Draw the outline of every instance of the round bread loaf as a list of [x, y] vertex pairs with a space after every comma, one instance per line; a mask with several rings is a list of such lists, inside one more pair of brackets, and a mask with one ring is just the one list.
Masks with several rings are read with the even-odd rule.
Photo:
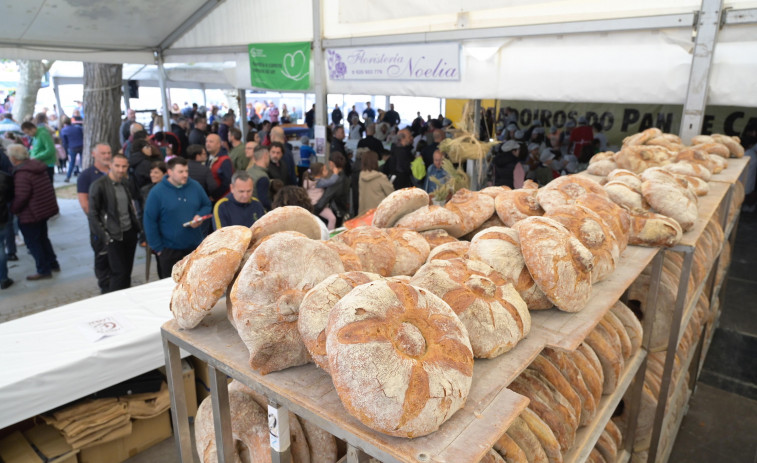
[[494, 358], [512, 349], [530, 331], [531, 321], [526, 304], [511, 285], [505, 281], [501, 275], [489, 266], [478, 261], [457, 258], [457, 259], [432, 261], [421, 267], [409, 283], [414, 286], [426, 289], [446, 302], [456, 314], [467, 329], [474, 357], [481, 358]]
[[632, 354], [638, 351], [642, 344], [643, 330], [641, 323], [634, 313], [624, 303], [617, 303], [611, 307], [611, 313], [614, 314], [624, 327], [631, 343], [631, 350]]
[[490, 449], [478, 463], [505, 463], [505, 461], [494, 449]]
[[671, 247], [676, 245], [682, 237], [682, 230], [678, 222], [673, 219], [663, 215], [650, 212], [635, 212], [630, 215], [631, 219], [628, 241], [631, 245], [656, 247], [657, 246]]
[[338, 460], [338, 451], [336, 439], [333, 435], [317, 426], [304, 419], [299, 417], [300, 424], [305, 435], [310, 452], [310, 463], [336, 463]]
[[545, 348], [541, 354], [553, 364], [563, 375], [579, 396], [581, 404], [580, 425], [584, 426], [591, 422], [596, 413], [597, 404], [582, 375], [580, 370], [572, 359], [563, 351], [550, 348]]
[[537, 190], [539, 187], [538, 183], [530, 179], [525, 179], [521, 188], [522, 189], [530, 189]]
[[611, 311], [606, 313], [603, 319], [609, 325], [605, 328], [612, 328], [617, 335], [620, 341], [622, 357], [627, 361], [634, 352], [631, 340], [622, 322]]
[[558, 309], [568, 312], [577, 312], [584, 308], [591, 294], [591, 276], [593, 256], [589, 250], [559, 222], [545, 217], [530, 217], [515, 224], [514, 228], [518, 233], [524, 260], [534, 281]]
[[[528, 369], [537, 373], [563, 396], [566, 400], [575, 416], [580, 419], [582, 409], [581, 400], [573, 387], [556, 367], [547, 359], [543, 356], [539, 354], [529, 365]], [[575, 425], [578, 426], [580, 421]]]
[[608, 183], [612, 181], [620, 182], [628, 186], [633, 190], [640, 193], [641, 189], [641, 179], [635, 173], [625, 169], [615, 169], [607, 175], [607, 179]]
[[720, 156], [712, 154], [708, 154], [708, 158], [711, 163], [712, 171], [713, 174], [717, 174], [725, 170], [728, 166], [728, 161]]
[[622, 448], [623, 438], [620, 430], [613, 420], [609, 420], [605, 427], [605, 431], [609, 436], [615, 443], [617, 448], [620, 449]]
[[694, 192], [697, 196], [706, 196], [709, 192], [709, 184], [701, 178], [687, 175], [681, 175], [688, 183], [689, 186]]
[[713, 136], [712, 138], [713, 142], [702, 143], [696, 144], [691, 146], [690, 149], [695, 150], [700, 150], [705, 152], [709, 154], [714, 154], [726, 158], [730, 157], [730, 152], [729, 148], [720, 142], [723, 139], [718, 139]]
[[686, 190], [679, 186], [675, 186], [669, 183], [664, 183], [652, 181], [644, 181], [642, 184], [642, 193], [645, 199], [652, 207], [657, 212], [676, 220], [679, 224], [684, 232], [692, 228], [698, 215], [697, 201], [685, 193]]
[[499, 227], [493, 227], [476, 235], [471, 242], [469, 252], [470, 258], [486, 263], [497, 271], [514, 286], [525, 302], [530, 310], [542, 310], [551, 308], [552, 304], [541, 289], [534, 282], [526, 266], [522, 253], [517, 231], [511, 228]]
[[505, 432], [495, 443], [493, 447], [503, 458], [506, 463], [528, 463], [529, 461], [525, 453], [511, 437]]
[[705, 150], [690, 148], [682, 149], [676, 154], [672, 160], [673, 162], [686, 161], [706, 167], [711, 171], [715, 163], [708, 157], [710, 156]]
[[326, 329], [330, 313], [334, 305], [343, 297], [356, 287], [363, 284], [381, 279], [380, 275], [367, 272], [347, 272], [329, 276], [310, 290], [304, 297], [300, 306], [297, 326], [303, 342], [316, 365], [329, 372], [328, 359], [326, 349]]
[[647, 168], [663, 165], [669, 162], [673, 156], [673, 152], [663, 146], [649, 146], [644, 145], [640, 146], [628, 146], [624, 147], [613, 156], [619, 168], [626, 169], [638, 174], [644, 172]]
[[458, 258], [468, 258], [468, 252], [471, 244], [467, 241], [455, 241], [440, 245], [434, 248], [429, 254], [427, 261], [428, 262], [435, 260], [446, 260]]
[[628, 211], [614, 203], [613, 201], [606, 197], [592, 194], [588, 194], [576, 200], [575, 204], [581, 205], [590, 209], [599, 215], [611, 229], [618, 243], [621, 255], [626, 248], [628, 240], [628, 229], [630, 225], [630, 220]]
[[307, 292], [330, 275], [343, 272], [344, 268], [338, 254], [321, 242], [285, 233], [279, 233], [271, 237], [258, 247], [244, 266], [234, 284], [231, 293], [234, 324], [250, 353], [250, 366], [262, 374], [307, 363], [310, 358], [297, 329], [297, 321], [300, 303]]
[[618, 165], [614, 159], [610, 158], [606, 158], [604, 159], [600, 159], [594, 162], [590, 162], [587, 168], [587, 173], [598, 176], [605, 176], [614, 170], [618, 169]]
[[548, 463], [548, 458], [538, 439], [523, 420], [518, 416], [511, 424], [505, 434], [510, 437], [524, 453], [528, 462], [531, 463], [535, 462]]
[[656, 127], [652, 127], [641, 132], [624, 138], [622, 145], [623, 147], [637, 145], [644, 145], [648, 141], [652, 139], [663, 135], [662, 131]]
[[606, 461], [602, 455], [596, 448], [592, 448], [592, 449], [587, 459], [587, 463], [610, 463]]
[[432, 205], [422, 207], [402, 217], [396, 224], [397, 227], [406, 228], [420, 232], [437, 229], [443, 229], [453, 237], [462, 236], [463, 227], [461, 217], [457, 214], [441, 206]]
[[584, 176], [572, 175], [565, 175], [557, 178], [553, 180], [546, 186], [538, 190], [536, 197], [541, 207], [547, 212], [555, 207], [568, 204], [573, 204], [576, 199], [586, 194], [593, 193], [607, 198], [607, 194], [600, 184]]
[[404, 216], [416, 210], [429, 204], [429, 196], [423, 189], [411, 187], [412, 188], [405, 188], [395, 191], [390, 194], [380, 202], [374, 214], [372, 225], [378, 228], [388, 228], [393, 226]]
[[536, 198], [537, 189], [520, 189], [501, 193], [495, 199], [495, 210], [501, 221], [507, 226], [511, 227], [517, 222], [529, 216], [540, 216], [544, 214], [544, 211], [539, 204]]
[[563, 461], [559, 443], [556, 438], [553, 431], [547, 425], [537, 414], [527, 407], [520, 413], [519, 418], [523, 420], [534, 435], [539, 441], [547, 456], [549, 462], [561, 462]]
[[228, 226], [220, 229], [210, 235], [188, 256], [183, 260], [182, 265], [175, 266], [172, 275], [177, 284], [173, 290], [170, 302], [170, 309], [179, 326], [184, 329], [194, 328], [211, 311], [235, 276], [252, 236], [249, 228], [240, 226]]
[[385, 277], [391, 275], [391, 272], [396, 262], [396, 253], [395, 246], [392, 240], [384, 230], [371, 226], [363, 226], [347, 231], [333, 237], [332, 240], [344, 243], [355, 251], [361, 263], [363, 271], [375, 273]]
[[252, 232], [252, 243], [254, 244], [264, 237], [283, 231], [294, 231], [299, 232], [314, 240], [321, 240], [321, 229], [318, 218], [302, 207], [296, 206], [282, 206], [274, 209], [267, 213], [253, 224], [251, 228]]
[[429, 255], [430, 247], [428, 243], [419, 233], [412, 230], [397, 228], [390, 228], [385, 230], [394, 244], [396, 253], [396, 257], [394, 265], [391, 271], [391, 275], [405, 275], [412, 276], [426, 261]]
[[[240, 460], [240, 455], [235, 453], [235, 460], [254, 462], [270, 460], [270, 450], [267, 413], [249, 396], [241, 391], [235, 390], [229, 390], [229, 410], [231, 417], [231, 427], [232, 437], [238, 449], [241, 442], [246, 455]], [[195, 438], [197, 453], [202, 463], [212, 463], [218, 461], [211, 397], [206, 397], [198, 408], [194, 423]]]
[[737, 136], [729, 136], [721, 134], [713, 134], [712, 137], [716, 142], [723, 144], [727, 147], [729, 151], [730, 157], [735, 158], [740, 158], [744, 156], [745, 152], [744, 148], [740, 142], [740, 138]]
[[585, 341], [592, 349], [599, 360], [603, 374], [604, 379], [603, 388], [603, 394], [609, 394], [613, 392], [617, 386], [618, 381], [623, 370], [623, 359], [618, 339], [612, 337], [602, 325], [601, 321], [586, 337]]
[[556, 220], [568, 229], [593, 255], [593, 267], [591, 273], [591, 282], [595, 283], [603, 280], [613, 272], [620, 259], [620, 249], [614, 234], [598, 214], [583, 206], [574, 204], [554, 208], [544, 216]]
[[676, 174], [698, 177], [705, 181], [710, 181], [712, 172], [705, 166], [694, 163], [690, 161], [678, 161], [680, 162], [671, 163], [663, 166], [663, 169]]
[[461, 219], [462, 227], [459, 234], [453, 234], [456, 238], [469, 233], [479, 227], [494, 214], [494, 199], [487, 195], [463, 188], [457, 191], [443, 207], [459, 215]]
[[580, 371], [584, 382], [594, 398], [594, 402], [598, 405], [602, 395], [603, 379], [601, 368], [597, 370], [592, 363], [586, 356], [580, 347], [575, 351], [566, 353], [575, 364]]
[[430, 250], [432, 250], [438, 246], [450, 242], [455, 242], [459, 240], [449, 235], [445, 230], [439, 229], [434, 229], [420, 232], [421, 236], [427, 241], [430, 247]]
[[486, 229], [494, 227], [501, 227], [505, 225], [495, 212], [490, 218], [486, 220], [483, 224], [474, 230], [465, 235], [460, 239], [469, 241], [478, 233]]
[[485, 194], [493, 199], [495, 199], [499, 194], [503, 192], [513, 190], [508, 186], [490, 186], [485, 188], [484, 188], [479, 191], [480, 193]]
[[362, 271], [362, 264], [358, 256], [352, 248], [342, 242], [333, 240], [329, 240], [324, 242], [325, 245], [337, 252], [346, 272], [357, 271]]
[[640, 192], [633, 189], [627, 184], [619, 181], [610, 181], [604, 185], [605, 190], [612, 201], [630, 211], [641, 211], [648, 210], [649, 206], [644, 200]]
[[467, 331], [447, 303], [428, 291], [398, 282], [386, 281], [376, 281], [357, 287], [335, 305], [330, 314], [327, 332], [327, 350], [330, 369], [336, 390], [347, 411], [368, 427], [393, 436], [414, 437], [426, 435], [434, 431], [464, 405], [471, 387], [473, 364], [473, 357]]
[[615, 442], [612, 438], [607, 431], [603, 431], [599, 438], [595, 447], [603, 457], [605, 461], [609, 462], [613, 462], [617, 461], [618, 452], [618, 448]]

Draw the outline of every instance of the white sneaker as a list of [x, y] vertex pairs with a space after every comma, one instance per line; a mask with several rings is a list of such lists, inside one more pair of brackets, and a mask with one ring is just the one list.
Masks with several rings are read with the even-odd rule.
[[16, 245], [19, 246], [25, 246], [25, 243], [22, 237], [18, 235], [15, 238]]

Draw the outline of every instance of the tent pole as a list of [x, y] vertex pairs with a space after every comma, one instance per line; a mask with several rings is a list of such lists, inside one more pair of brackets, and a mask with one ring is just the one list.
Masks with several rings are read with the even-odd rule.
[[59, 123], [59, 128], [63, 128], [60, 125], [60, 120], [64, 113], [61, 105], [58, 82], [56, 78], [51, 76], [52, 85], [57, 106], [57, 115]]
[[202, 93], [203, 97], [203, 106], [207, 109], [208, 109], [207, 104], [207, 99], [206, 88], [205, 84], [201, 84]]
[[248, 130], [247, 126], [246, 99], [246, 89], [237, 89], [237, 99], [239, 107], [239, 128], [242, 134], [242, 142], [246, 143], [245, 136]]
[[[323, 62], [324, 64], [322, 41], [322, 9], [321, 0], [313, 0], [313, 70], [314, 74], [313, 78], [315, 94], [316, 111], [315, 112], [315, 125], [327, 125], [326, 93], [327, 91], [325, 83]], [[302, 111], [306, 111], [305, 107]]]
[[156, 50], [154, 53], [156, 63], [158, 67], [159, 86], [160, 86], [163, 115], [163, 128], [165, 132], [170, 132], [170, 117], [171, 119], [170, 108], [168, 102], [163, 54], [161, 50]]
[[723, 11], [723, 0], [702, 0], [701, 9], [696, 15], [695, 29], [696, 37], [686, 96], [684, 103], [679, 135], [687, 145], [693, 136], [700, 134], [705, 113], [708, 94], [710, 70], [721, 24], [721, 15]]
[[[466, 167], [467, 173], [470, 179], [470, 189], [473, 191], [477, 191], [481, 189], [479, 174], [479, 163], [485, 162], [482, 160], [467, 160]], [[476, 139], [479, 139], [479, 130], [481, 119], [481, 100], [479, 99], [474, 100], [473, 135]]]
[[123, 82], [122, 80], [122, 92], [123, 100], [126, 111], [130, 110], [130, 93], [129, 88], [128, 81], [124, 80]]

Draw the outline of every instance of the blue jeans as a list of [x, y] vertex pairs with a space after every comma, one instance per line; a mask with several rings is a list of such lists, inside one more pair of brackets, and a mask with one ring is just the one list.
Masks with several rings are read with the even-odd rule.
[[10, 255], [15, 255], [17, 252], [17, 246], [15, 240], [15, 236], [17, 232], [17, 217], [9, 212], [8, 222], [3, 226], [4, 232], [4, 238], [0, 239], [0, 246]]
[[37, 273], [41, 275], [50, 275], [53, 267], [58, 267], [57, 257], [54, 252], [48, 236], [47, 220], [24, 224], [18, 224], [22, 233], [27, 247], [35, 261]]
[[67, 169], [66, 178], [69, 181], [74, 171], [77, 175], [80, 171], [79, 166], [77, 163], [77, 155], [80, 163], [82, 152], [83, 147], [80, 146], [67, 149], [68, 161], [68, 165]]
[[[8, 277], [7, 257], [4, 245], [0, 245], [0, 278], [0, 282], [5, 281]], [[8, 227], [4, 225], [0, 229], [0, 244], [4, 242], [8, 232]], [[12, 221], [8, 221], [11, 225], [11, 231], [12, 229]], [[13, 236], [11, 234], [11, 240], [13, 240]]]

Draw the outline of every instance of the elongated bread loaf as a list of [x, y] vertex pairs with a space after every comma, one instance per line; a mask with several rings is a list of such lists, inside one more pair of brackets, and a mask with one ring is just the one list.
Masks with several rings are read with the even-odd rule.
[[657, 247], [670, 247], [674, 246], [681, 240], [683, 231], [677, 221], [669, 217], [651, 212], [635, 212], [630, 215], [631, 221], [628, 240], [630, 245]]

